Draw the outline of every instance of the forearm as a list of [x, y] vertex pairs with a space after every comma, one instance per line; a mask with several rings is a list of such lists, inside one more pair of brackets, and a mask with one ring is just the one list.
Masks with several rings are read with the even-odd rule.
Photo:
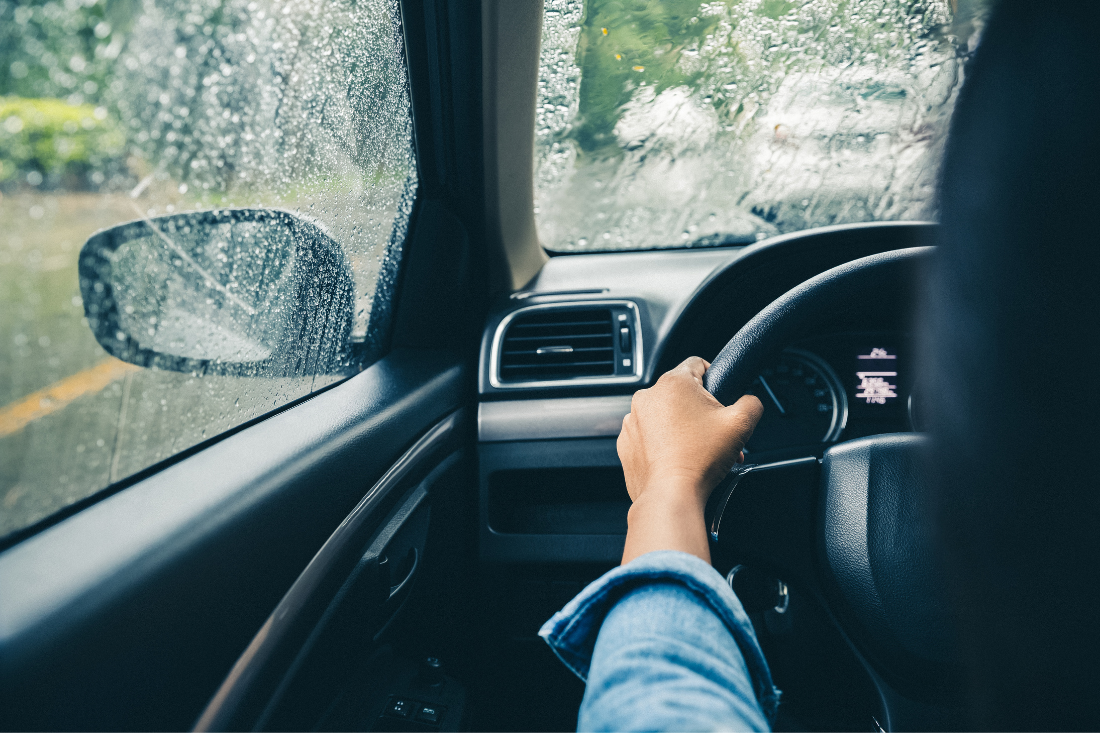
[[588, 683], [579, 721], [580, 730], [674, 730], [765, 729], [775, 713], [778, 694], [748, 618], [723, 576], [697, 557], [679, 552], [651, 552], [613, 570], [590, 585], [542, 627], [540, 634], [567, 666]]
[[719, 616], [693, 591], [677, 582], [656, 583], [636, 589], [617, 603], [605, 619], [593, 653], [587, 688], [579, 715], [578, 730], [643, 730], [666, 731], [689, 730], [768, 730], [768, 722], [755, 696], [752, 678], [735, 638]]
[[661, 550], [672, 550], [688, 553], [710, 564], [710, 555], [704, 519], [704, 504], [698, 490], [672, 479], [663, 491], [647, 491], [632, 505], [628, 513], [628, 531], [622, 561], [623, 565], [646, 553]]

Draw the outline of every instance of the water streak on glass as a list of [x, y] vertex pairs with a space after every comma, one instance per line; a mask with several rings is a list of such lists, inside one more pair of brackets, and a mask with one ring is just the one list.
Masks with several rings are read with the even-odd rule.
[[[396, 0], [0, 0], [0, 538], [179, 452], [332, 383], [376, 357], [387, 323], [395, 271], [416, 187], [408, 84]], [[226, 207], [279, 208], [308, 221], [338, 244], [355, 287], [352, 333], [360, 359], [341, 374], [295, 372], [290, 357], [282, 369], [234, 377], [208, 372], [178, 373], [134, 366], [108, 356], [92, 336], [77, 276], [79, 248], [95, 231], [128, 221]], [[261, 334], [231, 329], [235, 311], [197, 305], [162, 323], [147, 323], [148, 337], [192, 355], [233, 347], [243, 363], [277, 351], [293, 355], [294, 328], [272, 317], [278, 328]], [[239, 226], [232, 237], [213, 238], [205, 271], [216, 274], [220, 255], [251, 246], [260, 261], [283, 245]], [[155, 238], [118, 253], [118, 266], [172, 283], [176, 262], [149, 254], [159, 242]], [[226, 325], [220, 342], [196, 341], [203, 320]], [[229, 290], [220, 295], [239, 305], [259, 299]], [[118, 302], [140, 306], [147, 294], [137, 289]], [[279, 293], [270, 293], [263, 302], [279, 303]]]
[[717, 0], [546, 0], [536, 127], [536, 215], [541, 243], [552, 250], [573, 251], [746, 244], [776, 234], [843, 222], [934, 219], [936, 177], [951, 112], [963, 78], [965, 61], [979, 39], [986, 3], [948, 0]]

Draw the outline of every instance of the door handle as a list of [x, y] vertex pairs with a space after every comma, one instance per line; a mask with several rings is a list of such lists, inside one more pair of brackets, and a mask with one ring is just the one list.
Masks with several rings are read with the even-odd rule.
[[407, 565], [408, 569], [396, 584], [390, 585], [387, 601], [389, 603], [399, 596], [407, 592], [411, 586], [411, 583], [418, 568], [419, 562], [419, 552], [416, 547], [412, 547], [403, 565]]

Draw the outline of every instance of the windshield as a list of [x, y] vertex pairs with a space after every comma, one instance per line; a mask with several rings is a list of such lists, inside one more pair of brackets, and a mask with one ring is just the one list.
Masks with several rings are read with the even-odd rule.
[[840, 223], [935, 219], [934, 197], [939, 161], [967, 55], [976, 44], [985, 3], [950, 0], [718, 0], [546, 0], [536, 122], [535, 210], [541, 244], [554, 252], [746, 244], [772, 235]]

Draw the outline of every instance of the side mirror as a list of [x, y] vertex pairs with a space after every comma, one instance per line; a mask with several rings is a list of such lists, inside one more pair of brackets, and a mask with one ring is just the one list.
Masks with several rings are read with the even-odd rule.
[[142, 366], [183, 372], [265, 376], [298, 376], [349, 371], [354, 309], [354, 283], [350, 267], [340, 246], [317, 225], [285, 211], [270, 209], [226, 209], [165, 216], [132, 222], [98, 232], [86, 242], [79, 257], [79, 279], [87, 320], [98, 342], [114, 357]]

